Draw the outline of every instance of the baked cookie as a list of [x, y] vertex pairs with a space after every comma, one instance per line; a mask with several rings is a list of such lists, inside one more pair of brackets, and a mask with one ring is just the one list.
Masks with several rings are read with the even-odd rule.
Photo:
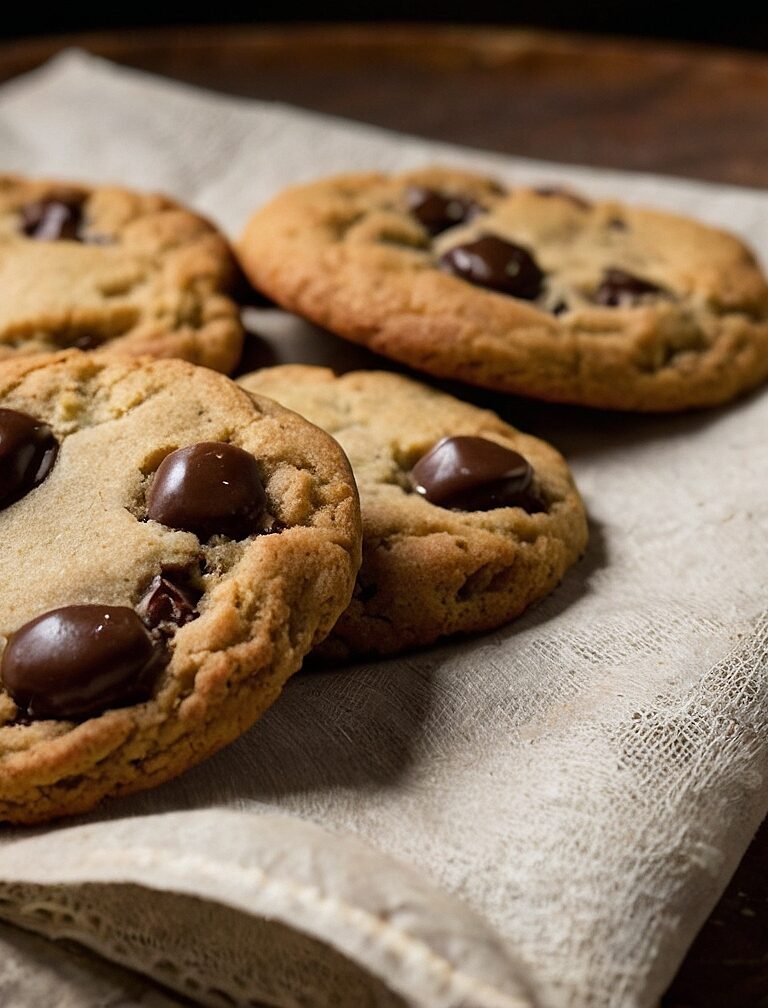
[[228, 373], [238, 361], [243, 338], [237, 306], [225, 294], [236, 278], [236, 266], [226, 241], [208, 222], [164, 196], [110, 187], [95, 188], [50, 181], [33, 181], [10, 175], [0, 175], [0, 358], [77, 347], [81, 349], [114, 349], [126, 354], [181, 358]]
[[281, 304], [342, 336], [432, 375], [458, 379], [483, 387], [556, 401], [627, 410], [676, 410], [722, 403], [768, 377], [768, 286], [751, 252], [735, 237], [685, 218], [611, 202], [591, 202], [561, 189], [504, 189], [491, 180], [462, 172], [434, 168], [393, 176], [374, 174], [342, 176], [287, 190], [252, 217], [238, 248], [250, 281]]
[[510, 620], [554, 588], [585, 547], [587, 536], [584, 508], [564, 460], [550, 445], [513, 429], [494, 415], [400, 376], [383, 372], [351, 372], [338, 378], [328, 369], [288, 364], [240, 377], [244, 389], [273, 397], [332, 434], [347, 452], [358, 484], [363, 520], [363, 560], [351, 604], [319, 651], [329, 657], [389, 653], [432, 642], [447, 635], [492, 629]]
[[187, 363], [69, 352], [27, 358], [0, 364], [0, 645], [0, 819], [27, 824], [88, 809], [105, 796], [145, 789], [179, 773], [241, 734], [274, 700], [303, 657], [331, 628], [348, 603], [359, 563], [360, 521], [357, 493], [348, 463], [332, 438], [268, 399], [251, 397], [225, 377]]

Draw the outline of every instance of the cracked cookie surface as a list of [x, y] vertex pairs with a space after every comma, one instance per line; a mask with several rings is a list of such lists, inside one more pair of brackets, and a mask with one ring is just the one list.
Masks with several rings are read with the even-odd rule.
[[226, 240], [207, 221], [163, 195], [136, 192], [116, 187], [93, 187], [0, 174], [0, 359], [67, 348], [116, 350], [127, 354], [180, 358], [224, 372], [232, 370], [240, 356], [242, 333], [237, 306], [227, 295], [237, 271]]
[[[72, 351], [0, 364], [0, 408], [38, 419], [42, 451], [54, 435], [59, 451], [40, 482], [29, 476], [17, 499], [0, 510], [0, 674], [0, 820], [30, 823], [89, 809], [104, 796], [140, 790], [171, 778], [244, 732], [275, 699], [306, 653], [330, 630], [349, 600], [359, 562], [360, 522], [357, 493], [347, 461], [332, 438], [271, 400], [251, 397], [225, 377], [184, 362], [99, 356]], [[30, 712], [19, 699], [35, 652], [34, 620], [48, 613], [73, 614], [80, 638], [90, 628], [81, 622], [96, 606], [129, 620], [128, 636], [146, 649], [142, 619], [160, 660], [138, 702], [130, 696], [84, 716], [52, 716], [73, 703], [60, 684], [43, 684], [42, 701]], [[173, 488], [183, 484], [178, 472], [163, 476], [162, 466], [187, 445], [219, 445], [219, 456], [248, 457], [259, 485], [253, 512], [241, 512], [242, 526], [227, 534], [184, 531], [185, 511], [169, 526], [162, 524]], [[52, 657], [65, 673], [79, 675], [78, 670], [61, 648]]]
[[750, 250], [734, 236], [682, 217], [614, 202], [592, 202], [560, 189], [504, 189], [492, 180], [460, 171], [432, 168], [391, 176], [378, 174], [341, 176], [286, 190], [252, 217], [238, 246], [250, 282], [277, 302], [344, 337], [424, 372], [502, 391], [591, 406], [633, 410], [677, 410], [723, 403], [768, 378], [768, 285]]
[[[586, 546], [587, 532], [583, 505], [563, 458], [546, 443], [517, 431], [491, 412], [482, 410], [408, 379], [383, 372], [351, 372], [338, 378], [327, 368], [287, 365], [254, 372], [237, 380], [249, 391], [273, 397], [332, 434], [348, 454], [360, 492], [363, 527], [363, 560], [352, 601], [318, 652], [329, 658], [388, 653], [431, 643], [443, 636], [491, 629], [507, 622], [554, 588]], [[431, 503], [415, 490], [412, 473], [419, 460], [443, 438], [479, 437], [521, 454], [534, 469], [530, 494], [537, 503], [477, 510], [457, 510]]]

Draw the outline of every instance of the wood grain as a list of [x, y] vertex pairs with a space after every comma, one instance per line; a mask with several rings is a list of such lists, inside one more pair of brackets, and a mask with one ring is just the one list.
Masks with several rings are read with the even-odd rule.
[[[228, 93], [282, 101], [436, 139], [556, 161], [652, 171], [751, 186], [768, 186], [768, 57], [698, 47], [504, 29], [373, 26], [243, 27], [125, 31], [0, 44], [0, 81], [32, 69], [66, 45], [76, 45], [115, 61]], [[768, 825], [764, 823], [729, 888], [706, 923], [663, 1002], [664, 1008], [767, 1008], [768, 999]]]
[[308, 28], [242, 27], [124, 31], [21, 42], [0, 46], [0, 76], [11, 76], [35, 66], [64, 45], [80, 45], [116, 61], [235, 94], [271, 98], [427, 136], [534, 157], [670, 173], [748, 185], [768, 185], [768, 61], [760, 56], [645, 41], [617, 41], [531, 31], [416, 26], [404, 28], [371, 25]]

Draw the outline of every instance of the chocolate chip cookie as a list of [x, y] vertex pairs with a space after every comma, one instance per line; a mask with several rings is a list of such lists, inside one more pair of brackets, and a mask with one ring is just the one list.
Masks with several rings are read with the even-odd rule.
[[340, 377], [323, 368], [288, 364], [252, 373], [238, 380], [248, 391], [273, 397], [332, 434], [347, 452], [360, 490], [363, 525], [363, 560], [352, 601], [319, 651], [327, 657], [389, 653], [433, 642], [442, 636], [491, 629], [508, 621], [553, 589], [585, 548], [587, 533], [584, 509], [565, 462], [552, 447], [507, 425], [496, 416], [395, 374], [354, 371]]
[[0, 688], [0, 820], [31, 823], [90, 808], [105, 796], [143, 789], [173, 777], [242, 733], [274, 700], [307, 651], [329, 631], [349, 601], [359, 563], [360, 521], [357, 493], [347, 460], [331, 437], [266, 398], [252, 397], [225, 377], [184, 362], [65, 352], [0, 364]]
[[225, 239], [206, 221], [164, 196], [138, 193], [118, 188], [88, 187], [0, 174], [0, 358], [72, 347], [91, 350], [114, 349], [127, 354], [182, 358], [223, 372], [231, 371], [239, 358], [243, 337], [237, 307], [226, 293], [235, 280], [236, 266]]
[[252, 282], [277, 302], [342, 336], [432, 375], [458, 379], [483, 387], [556, 401], [627, 410], [677, 410], [723, 403], [768, 377], [768, 286], [751, 252], [736, 237], [678, 216], [614, 202], [591, 202], [567, 190], [518, 188], [508, 191], [485, 177], [434, 168], [395, 176], [350, 174], [287, 190], [251, 218], [240, 244], [241, 259]]

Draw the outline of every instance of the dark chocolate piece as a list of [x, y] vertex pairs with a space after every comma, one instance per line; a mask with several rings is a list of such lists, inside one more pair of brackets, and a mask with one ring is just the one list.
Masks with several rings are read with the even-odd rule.
[[177, 572], [165, 570], [154, 578], [135, 610], [150, 629], [154, 629], [165, 623], [170, 623], [180, 627], [193, 620], [198, 616], [196, 605], [202, 593], [185, 584], [175, 582], [187, 579]]
[[47, 424], [25, 413], [0, 407], [0, 508], [4, 508], [22, 497], [45, 479], [54, 464], [58, 450], [58, 442]]
[[483, 211], [482, 207], [471, 198], [443, 193], [429, 188], [418, 186], [411, 186], [406, 191], [405, 197], [408, 210], [433, 237], [451, 227], [465, 222]]
[[444, 437], [416, 463], [411, 472], [411, 480], [415, 490], [433, 504], [453, 510], [485, 511], [501, 507], [522, 507], [530, 513], [545, 510], [544, 505], [531, 491], [533, 471], [527, 460], [516, 452], [485, 438], [474, 436]]
[[97, 335], [95, 332], [82, 332], [66, 343], [66, 346], [86, 351], [94, 349], [102, 345], [105, 341], [105, 337]]
[[440, 257], [440, 265], [449, 272], [471, 283], [522, 299], [533, 300], [540, 294], [544, 275], [530, 252], [526, 249], [493, 235], [486, 235], [474, 241], [452, 247]]
[[63, 240], [77, 241], [81, 239], [80, 230], [82, 222], [82, 199], [57, 199], [53, 198], [28, 204], [21, 211], [21, 229], [28, 237], [44, 241]]
[[594, 299], [597, 304], [611, 307], [635, 304], [642, 297], [652, 295], [668, 297], [670, 293], [660, 286], [617, 268], [609, 268], [604, 271], [602, 280], [595, 293]]
[[33, 619], [11, 635], [3, 656], [0, 671], [5, 688], [24, 714], [33, 719], [49, 718], [79, 720], [104, 711], [148, 698], [151, 692], [150, 672], [154, 667], [155, 650], [150, 635], [133, 609], [121, 606], [74, 605], [53, 610]]
[[255, 457], [230, 443], [203, 442], [175, 450], [165, 458], [157, 470], [148, 495], [148, 518], [175, 529], [194, 532], [202, 541], [220, 533], [237, 541], [260, 531], [263, 523], [266, 498]]

